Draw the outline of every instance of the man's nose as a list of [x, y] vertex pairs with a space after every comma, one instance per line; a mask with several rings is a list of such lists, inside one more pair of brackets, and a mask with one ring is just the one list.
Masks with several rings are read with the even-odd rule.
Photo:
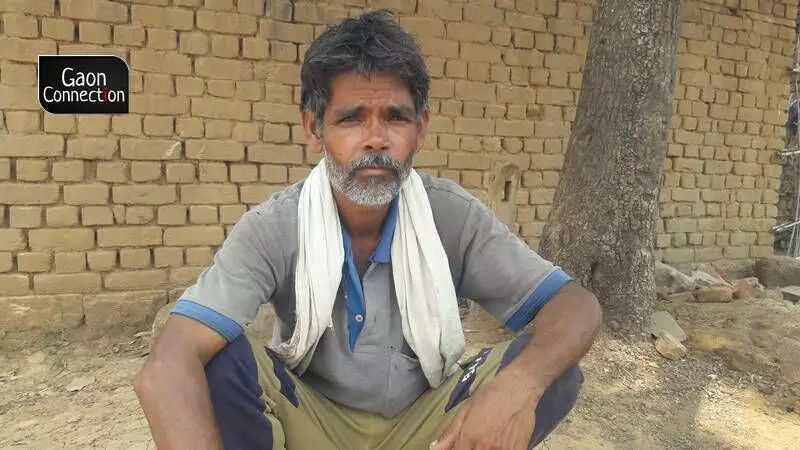
[[388, 129], [387, 124], [382, 120], [378, 118], [374, 118], [367, 121], [364, 131], [366, 135], [364, 141], [364, 146], [367, 151], [384, 151], [389, 149]]

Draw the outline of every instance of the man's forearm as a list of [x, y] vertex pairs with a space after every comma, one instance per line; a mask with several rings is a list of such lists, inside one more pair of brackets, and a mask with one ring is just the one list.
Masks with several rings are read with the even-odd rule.
[[135, 384], [140, 403], [147, 419], [157, 448], [168, 449], [220, 450], [222, 446], [213, 415], [208, 387], [201, 361], [176, 361], [164, 362], [156, 360], [150, 363], [137, 378]]
[[531, 340], [515, 359], [503, 372], [521, 389], [533, 396], [539, 395], [569, 368], [577, 364], [590, 348], [602, 322], [602, 311], [595, 297], [575, 283], [570, 283], [560, 290], [558, 294], [542, 308], [534, 320]]

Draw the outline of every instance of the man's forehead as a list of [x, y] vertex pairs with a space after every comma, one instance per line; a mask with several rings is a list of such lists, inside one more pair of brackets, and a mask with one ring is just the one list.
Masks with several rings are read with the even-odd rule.
[[399, 77], [391, 75], [375, 74], [369, 76], [352, 73], [347, 73], [336, 78], [331, 85], [331, 95], [330, 102], [331, 106], [339, 105], [352, 107], [358, 105], [367, 106], [371, 103], [379, 103], [384, 106], [413, 107], [413, 102], [409, 89]]

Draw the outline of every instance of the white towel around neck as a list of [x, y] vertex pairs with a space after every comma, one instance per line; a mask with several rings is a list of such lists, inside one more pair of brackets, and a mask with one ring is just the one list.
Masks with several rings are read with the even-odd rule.
[[[412, 169], [399, 194], [397, 223], [391, 248], [391, 257], [395, 291], [402, 320], [403, 335], [420, 362], [421, 367], [430, 385], [436, 388], [458, 368], [457, 363], [465, 348], [465, 341], [461, 324], [455, 290], [452, 280], [447, 257], [436, 229], [428, 197], [420, 176]], [[301, 373], [307, 369], [319, 340], [328, 327], [332, 327], [332, 310], [341, 280], [344, 257], [342, 230], [338, 212], [324, 161], [320, 161], [305, 181], [300, 194], [298, 209], [298, 248], [295, 280], [296, 302], [295, 327], [291, 338], [278, 346], [276, 351], [285, 364]]]

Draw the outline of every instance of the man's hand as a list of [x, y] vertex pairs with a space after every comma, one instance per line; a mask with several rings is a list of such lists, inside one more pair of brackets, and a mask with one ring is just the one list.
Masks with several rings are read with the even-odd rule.
[[576, 283], [572, 282], [566, 285], [542, 308], [533, 321], [533, 336], [520, 354], [493, 379], [478, 388], [472, 398], [463, 404], [453, 422], [443, 435], [436, 449], [441, 450], [526, 449], [534, 430], [535, 420], [535, 409], [545, 390], [569, 368], [575, 365], [589, 349], [602, 322], [602, 311], [596, 298]]
[[460, 409], [453, 421], [443, 434], [435, 450], [527, 450], [535, 425], [535, 409], [543, 391], [536, 390], [532, 392], [521, 384], [512, 372], [505, 373], [501, 371], [497, 377], [485, 384], [474, 393], [472, 397], [460, 405]]

